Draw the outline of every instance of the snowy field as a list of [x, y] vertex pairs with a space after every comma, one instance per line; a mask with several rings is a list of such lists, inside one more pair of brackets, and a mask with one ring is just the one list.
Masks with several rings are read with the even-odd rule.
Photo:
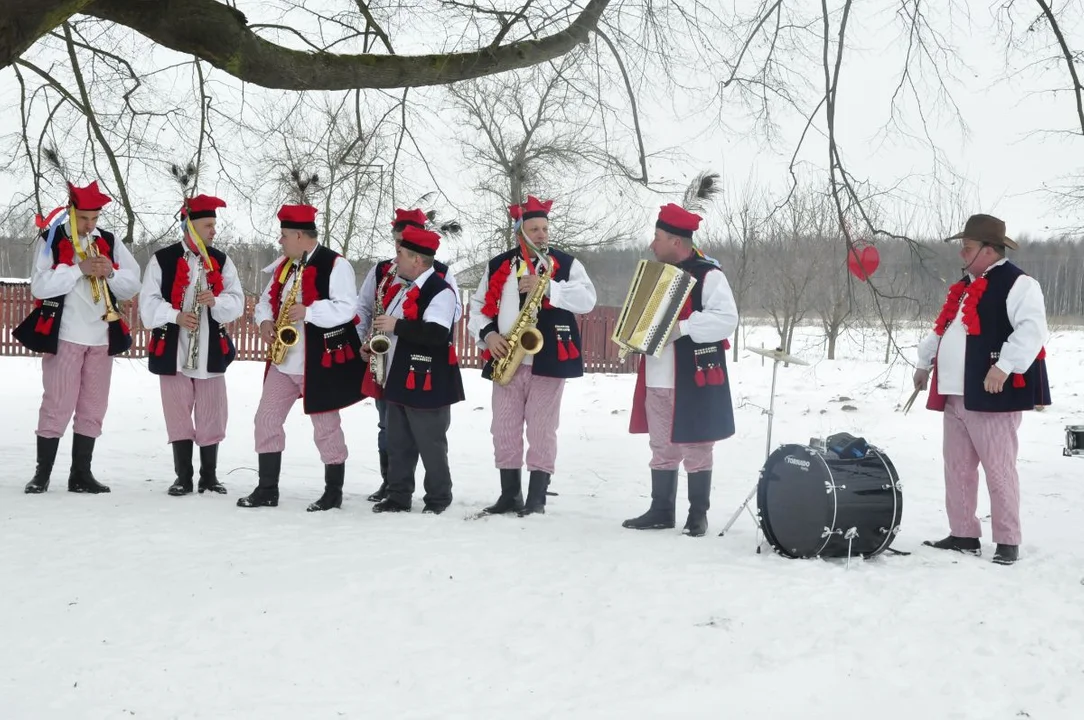
[[[256, 483], [252, 430], [262, 365], [242, 362], [229, 371], [231, 418], [219, 468], [230, 495], [168, 497], [173, 471], [155, 381], [140, 360], [116, 362], [109, 413], [93, 466], [112, 494], [86, 497], [65, 492], [70, 435], [63, 440], [51, 491], [41, 497], [22, 494], [34, 466], [33, 433], [41, 391], [38, 360], [0, 358], [5, 385], [0, 450], [6, 471], [0, 479], [0, 713], [4, 720], [108, 718], [318, 719], [329, 718], [654, 718], [992, 720], [1084, 718], [1084, 459], [1062, 457], [1065, 424], [1084, 424], [1084, 331], [1056, 330], [1048, 348], [1054, 406], [1024, 417], [1021, 458], [1024, 540], [1017, 566], [994, 566], [991, 543], [979, 559], [920, 546], [947, 533], [940, 459], [940, 415], [924, 410], [924, 394], [907, 416], [897, 411], [911, 391], [909, 366], [882, 364], [884, 338], [874, 331], [842, 340], [837, 361], [829, 361], [812, 333], [795, 340], [794, 352], [812, 365], [779, 368], [772, 446], [850, 431], [882, 449], [896, 466], [905, 490], [902, 530], [894, 546], [910, 556], [881, 555], [869, 561], [795, 560], [756, 550], [756, 528], [747, 514], [721, 539], [718, 532], [755, 483], [763, 460], [772, 364], [746, 351], [732, 367], [739, 434], [717, 446], [709, 535], [695, 540], [679, 534], [687, 506], [682, 481], [675, 531], [635, 532], [620, 522], [647, 509], [649, 488], [647, 439], [626, 434], [634, 377], [594, 375], [567, 384], [560, 433], [560, 454], [546, 516], [465, 519], [496, 498], [499, 486], [489, 438], [490, 385], [467, 371], [467, 400], [454, 408], [450, 442], [455, 501], [445, 515], [374, 515], [364, 497], [378, 486], [375, 407], [368, 401], [343, 413], [351, 450], [342, 511], [305, 513], [322, 488], [322, 469], [299, 403], [288, 421], [281, 504], [276, 509], [242, 510], [234, 502]], [[767, 329], [749, 332], [746, 343], [776, 345], [775, 334]], [[989, 511], [983, 484], [979, 514]]]

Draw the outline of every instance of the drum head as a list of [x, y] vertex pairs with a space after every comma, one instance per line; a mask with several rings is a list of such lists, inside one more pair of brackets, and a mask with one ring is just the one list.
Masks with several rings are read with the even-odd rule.
[[833, 526], [834, 503], [829, 490], [831, 475], [822, 455], [807, 446], [791, 444], [782, 446], [770, 455], [762, 469], [758, 487], [758, 504], [763, 532], [768, 540], [780, 553], [793, 558], [815, 557], [828, 541], [824, 530]]

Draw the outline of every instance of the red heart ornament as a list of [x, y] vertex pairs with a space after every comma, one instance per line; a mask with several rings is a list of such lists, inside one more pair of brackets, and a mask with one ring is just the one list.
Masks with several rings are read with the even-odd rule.
[[876, 248], [870, 245], [862, 245], [856, 244], [848, 253], [848, 269], [853, 275], [863, 281], [872, 276], [879, 265], [879, 253]]

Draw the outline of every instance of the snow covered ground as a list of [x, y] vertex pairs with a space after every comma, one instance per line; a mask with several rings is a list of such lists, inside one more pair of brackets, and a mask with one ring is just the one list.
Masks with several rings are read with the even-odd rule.
[[[472, 370], [466, 376], [468, 400], [454, 408], [451, 436], [455, 502], [443, 516], [374, 515], [364, 497], [377, 487], [375, 408], [368, 401], [343, 413], [351, 449], [343, 510], [310, 514], [303, 510], [322, 488], [322, 470], [299, 404], [290, 419], [279, 508], [242, 511], [234, 502], [256, 483], [251, 421], [259, 396], [261, 365], [241, 362], [230, 371], [230, 433], [221, 450], [220, 473], [230, 495], [167, 497], [173, 471], [155, 381], [141, 361], [117, 361], [106, 428], [95, 458], [96, 475], [114, 489], [108, 496], [79, 496], [64, 492], [70, 440], [64, 439], [52, 490], [41, 497], [21, 494], [34, 464], [33, 433], [41, 390], [37, 360], [0, 358], [5, 385], [0, 447], [0, 719], [103, 718], [660, 718], [692, 715], [708, 718], [1048, 719], [1084, 717], [1084, 459], [1062, 457], [1065, 424], [1084, 424], [1084, 332], [1057, 330], [1048, 347], [1054, 406], [1023, 420], [1021, 459], [1024, 537], [1021, 563], [1007, 569], [982, 558], [960, 557], [920, 546], [947, 533], [942, 500], [940, 416], [923, 409], [924, 395], [906, 417], [896, 409], [910, 395], [910, 367], [881, 364], [884, 339], [875, 331], [845, 338], [836, 361], [826, 361], [812, 331], [795, 341], [794, 352], [813, 364], [779, 369], [772, 447], [843, 431], [863, 436], [890, 456], [905, 487], [902, 531], [893, 547], [914, 553], [859, 562], [789, 560], [770, 552], [755, 554], [755, 525], [746, 514], [723, 539], [716, 535], [755, 483], [763, 460], [772, 364], [746, 351], [732, 369], [739, 434], [717, 446], [709, 536], [692, 540], [675, 531], [634, 532], [620, 523], [647, 508], [649, 488], [647, 437], [626, 434], [633, 377], [593, 375], [568, 383], [564, 402], [558, 471], [545, 517], [463, 520], [497, 497], [489, 432], [490, 387]], [[775, 345], [772, 330], [750, 330], [746, 343]], [[684, 482], [679, 492], [679, 527], [685, 512]], [[983, 485], [979, 513], [989, 508]]]

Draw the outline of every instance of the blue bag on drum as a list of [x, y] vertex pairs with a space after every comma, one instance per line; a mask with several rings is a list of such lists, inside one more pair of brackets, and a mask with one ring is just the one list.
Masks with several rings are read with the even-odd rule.
[[857, 459], [864, 458], [867, 454], [869, 450], [869, 446], [864, 438], [856, 437], [847, 433], [837, 433], [828, 437], [826, 441], [826, 449], [840, 459]]

